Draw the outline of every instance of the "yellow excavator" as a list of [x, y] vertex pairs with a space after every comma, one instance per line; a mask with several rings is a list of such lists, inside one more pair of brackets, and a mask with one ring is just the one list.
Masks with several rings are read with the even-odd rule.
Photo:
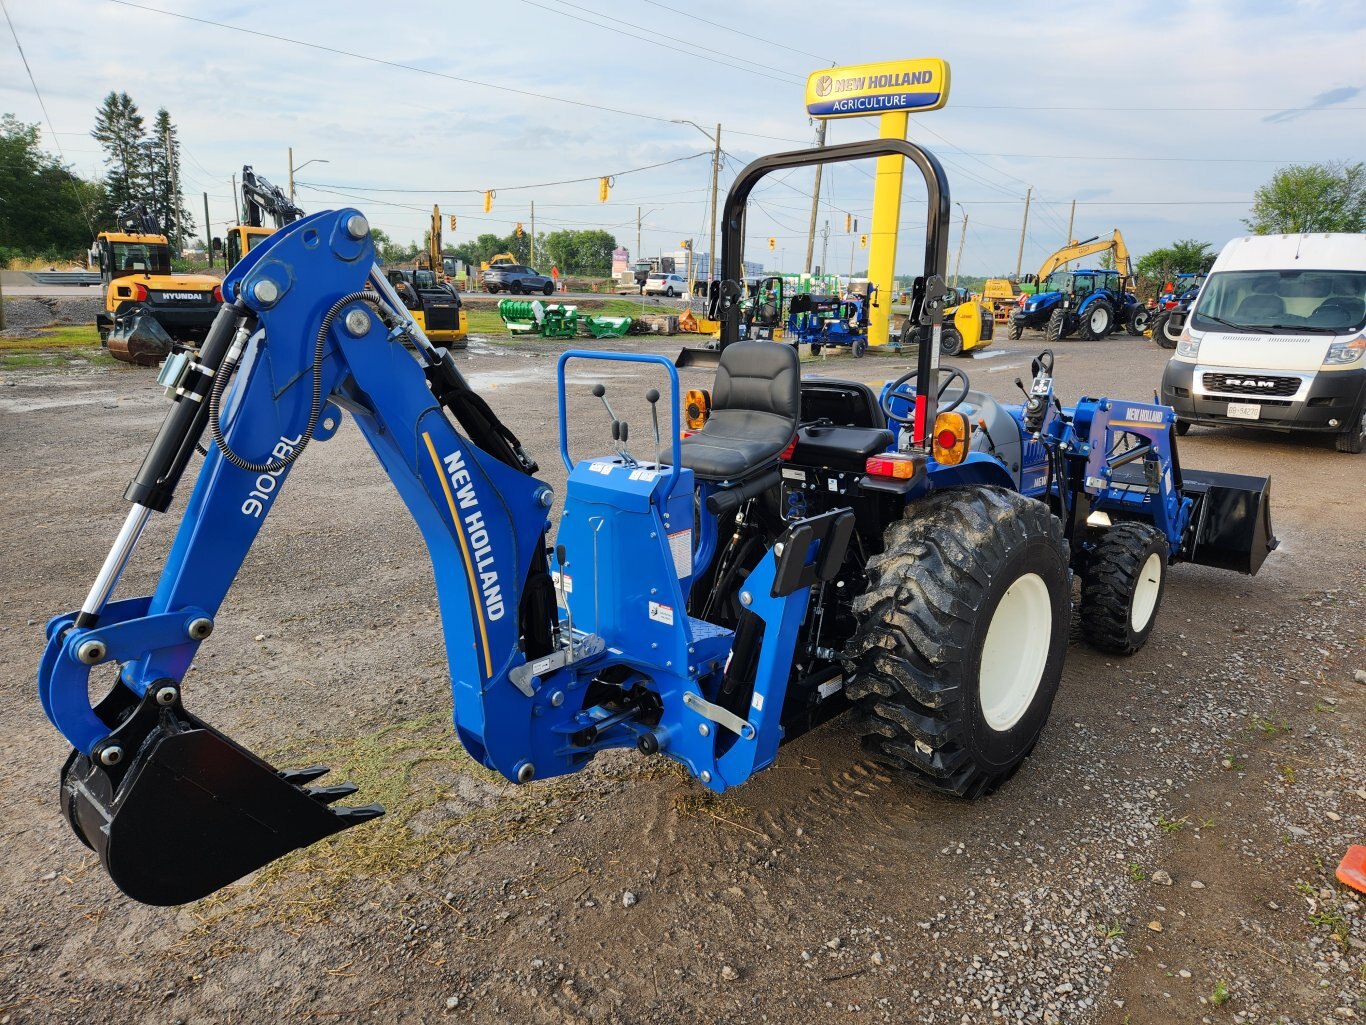
[[[1095, 237], [1078, 242], [1074, 241], [1054, 252], [1042, 264], [1036, 278], [1036, 293], [1022, 297], [1011, 319], [1008, 335], [1012, 340], [1020, 338], [1025, 328], [1043, 329], [1048, 341], [1055, 342], [1075, 332], [1082, 341], [1103, 339], [1119, 327], [1125, 327], [1131, 335], [1142, 335], [1147, 326], [1149, 312], [1127, 288], [1132, 280], [1130, 253], [1119, 230], [1115, 228], [1109, 238]], [[1102, 253], [1112, 254], [1114, 269], [1064, 270], [1071, 262]]]
[[[243, 166], [240, 190], [246, 221], [228, 228], [224, 253], [226, 268], [230, 269], [262, 239], [303, 216], [304, 212], [282, 190], [263, 177], [255, 174], [250, 166]], [[272, 221], [270, 226], [265, 223], [267, 216]]]
[[446, 280], [442, 251], [442, 223], [439, 207], [434, 205], [432, 213], [426, 254], [409, 267], [394, 267], [386, 270], [386, 276], [424, 334], [434, 343], [452, 348], [465, 348], [467, 344], [467, 317], [458, 290]]
[[[139, 203], [118, 213], [118, 230], [100, 232], [90, 251], [91, 264], [98, 263], [104, 294], [104, 309], [96, 314], [96, 326], [102, 344], [107, 345], [111, 356], [125, 362], [147, 366], [161, 362], [177, 342], [197, 343], [206, 333], [222, 303], [219, 278], [207, 275], [172, 274], [170, 246], [156, 218], [143, 203]], [[148, 322], [146, 331], [138, 328], [138, 322]]]

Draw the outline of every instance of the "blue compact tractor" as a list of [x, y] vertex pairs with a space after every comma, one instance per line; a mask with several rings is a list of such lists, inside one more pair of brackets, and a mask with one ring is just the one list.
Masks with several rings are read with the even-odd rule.
[[1057, 271], [1042, 281], [1035, 295], [1027, 297], [1012, 317], [1011, 338], [1019, 338], [1023, 328], [1041, 329], [1049, 342], [1056, 342], [1075, 333], [1080, 340], [1098, 340], [1106, 337], [1119, 327], [1127, 327], [1131, 334], [1140, 335], [1147, 326], [1147, 311], [1132, 293], [1124, 291], [1124, 278], [1118, 271], [1096, 270]]
[[[1176, 457], [1172, 410], [1148, 403], [1098, 397], [1065, 408], [1053, 396], [1051, 352], [1041, 354], [1022, 402], [1008, 406], [973, 388], [965, 373], [938, 367], [948, 289], [943, 279], [951, 204], [943, 169], [932, 155], [906, 141], [881, 139], [763, 157], [741, 171], [724, 203], [719, 358], [704, 421], [684, 436], [678, 370], [660, 356], [568, 351], [558, 361], [559, 452], [568, 483], [558, 495], [524, 445], [460, 372], [450, 352], [428, 341], [376, 266], [369, 222], [353, 208], [309, 215], [262, 240], [223, 281], [224, 303], [196, 358], [167, 361], [160, 378], [172, 397], [165, 421], [125, 494], [132, 507], [83, 605], [48, 622], [37, 684], [44, 712], [73, 747], [60, 773], [61, 814], [125, 894], [157, 906], [197, 900], [290, 851], [383, 815], [382, 806], [346, 804], [354, 785], [318, 783], [327, 767], [277, 768], [188, 710], [215, 690], [185, 679], [200, 649], [237, 610], [223, 601], [297, 462], [351, 416], [413, 517], [433, 567], [452, 691], [455, 734], [477, 762], [524, 786], [579, 770], [610, 748], [673, 761], [700, 787], [725, 792], [773, 764], [781, 745], [847, 712], [866, 752], [893, 771], [940, 793], [971, 798], [999, 788], [1037, 747], [1059, 685], [1072, 621], [1074, 576], [1080, 578], [1080, 621], [1090, 643], [1116, 655], [1134, 652], [1152, 632], [1172, 563], [1188, 561], [1252, 574], [1272, 547], [1265, 479], [1183, 469]], [[913, 285], [909, 317], [930, 331], [915, 367], [877, 395], [864, 383], [803, 378], [793, 345], [739, 339], [744, 211], [754, 185], [774, 171], [890, 155], [908, 158], [922, 173], [929, 197], [924, 272]], [[652, 422], [632, 432], [602, 383], [570, 388], [567, 364], [632, 361], [664, 387], [644, 390]], [[115, 593], [145, 525], [174, 508], [180, 526], [151, 595]], [[601, 410], [602, 442], [583, 459], [569, 452], [568, 406]], [[187, 503], [174, 497], [202, 443]], [[319, 643], [338, 624], [318, 621], [306, 630]]]

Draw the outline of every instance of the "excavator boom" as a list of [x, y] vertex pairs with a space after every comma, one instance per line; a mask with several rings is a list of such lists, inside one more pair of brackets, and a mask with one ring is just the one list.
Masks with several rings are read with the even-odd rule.
[[1116, 228], [1109, 239], [1093, 239], [1078, 243], [1073, 243], [1061, 248], [1049, 256], [1041, 266], [1037, 276], [1039, 281], [1043, 281], [1054, 271], [1070, 262], [1100, 253], [1110, 252], [1114, 254], [1115, 269], [1126, 279], [1131, 279], [1130, 255], [1120, 230]]

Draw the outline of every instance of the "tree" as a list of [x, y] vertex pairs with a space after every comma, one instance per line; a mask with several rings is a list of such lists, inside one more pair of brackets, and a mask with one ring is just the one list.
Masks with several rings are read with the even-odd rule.
[[1143, 256], [1138, 262], [1135, 269], [1136, 275], [1141, 278], [1165, 280], [1176, 273], [1203, 273], [1209, 270], [1217, 256], [1210, 243], [1189, 239], [1175, 241], [1169, 246], [1153, 250]]
[[544, 250], [563, 273], [573, 273], [604, 276], [611, 272], [612, 251], [618, 246], [614, 236], [603, 230], [563, 230], [550, 233], [544, 240]]
[[414, 260], [418, 252], [417, 244], [411, 241], [406, 245], [394, 243], [388, 234], [380, 229], [371, 227], [371, 235], [376, 253], [382, 263], [401, 263]]
[[1279, 169], [1268, 183], [1256, 190], [1250, 218], [1243, 223], [1255, 234], [1326, 232], [1358, 233], [1366, 230], [1366, 163], [1329, 162], [1320, 164], [1296, 165]]
[[39, 125], [22, 123], [9, 113], [0, 117], [0, 261], [13, 256], [42, 256], [55, 260], [82, 256], [89, 245], [91, 237], [89, 218], [98, 217], [106, 204], [103, 186], [83, 180], [41, 148]]
[[182, 242], [194, 236], [195, 224], [192, 214], [185, 206], [180, 170], [180, 149], [177, 130], [166, 108], [160, 108], [157, 113], [152, 134], [142, 145], [147, 181], [147, 193], [143, 200], [156, 217], [166, 235], [173, 241], [179, 226]]
[[148, 191], [148, 175], [145, 163], [145, 123], [136, 105], [126, 92], [115, 93], [111, 91], [97, 110], [95, 126], [91, 134], [104, 147], [108, 169], [104, 185], [116, 210], [146, 199]]

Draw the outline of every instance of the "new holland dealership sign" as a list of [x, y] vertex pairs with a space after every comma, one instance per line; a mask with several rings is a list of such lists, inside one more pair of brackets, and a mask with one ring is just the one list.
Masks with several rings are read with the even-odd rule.
[[813, 117], [828, 118], [869, 115], [896, 112], [929, 111], [944, 107], [949, 91], [949, 66], [943, 59], [928, 58], [818, 70], [809, 75], [806, 87], [807, 112]]

